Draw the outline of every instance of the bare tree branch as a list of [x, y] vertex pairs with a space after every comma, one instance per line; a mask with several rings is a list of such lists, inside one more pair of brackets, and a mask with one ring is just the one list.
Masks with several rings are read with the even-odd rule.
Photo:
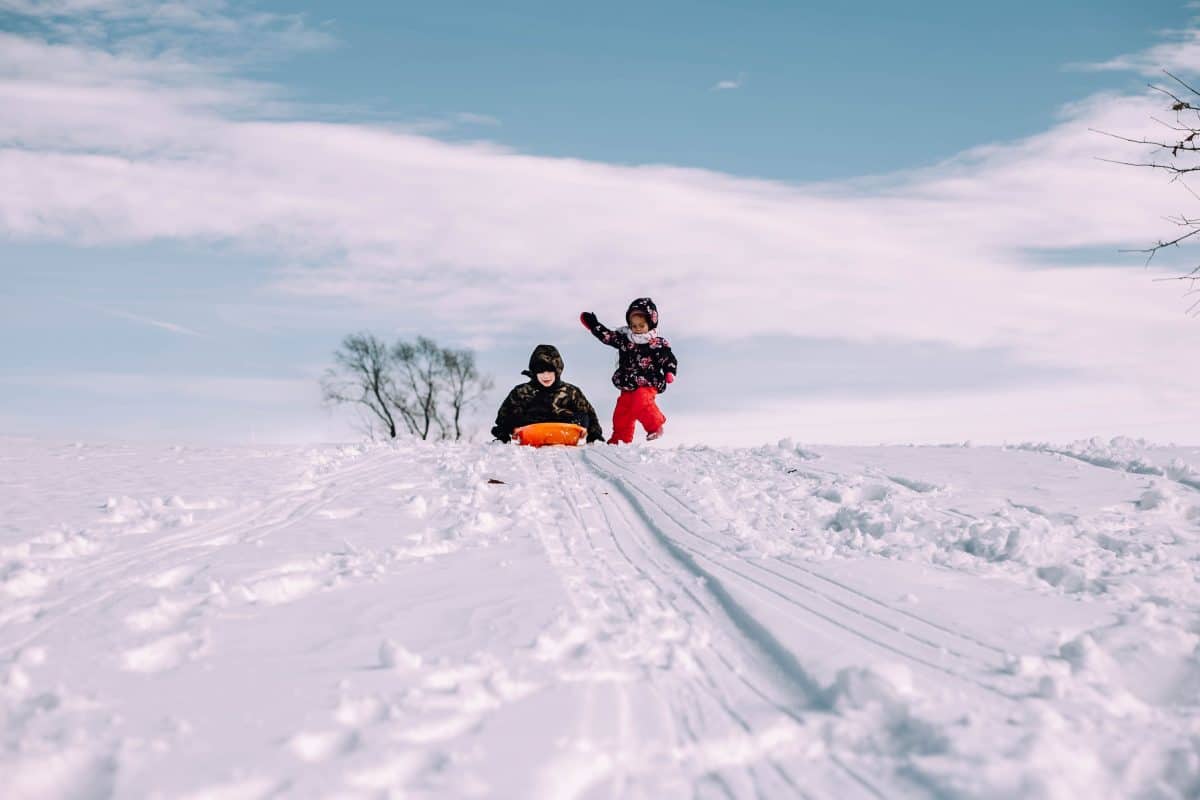
[[1171, 143], [1145, 139], [1136, 139], [1089, 127], [1089, 131], [1111, 138], [1128, 143], [1145, 145], [1171, 151], [1173, 155], [1179, 152], [1200, 152], [1200, 145], [1194, 141], [1198, 132], [1188, 128], [1178, 128], [1179, 133], [1186, 131], [1190, 134], [1179, 142]]
[[1194, 95], [1200, 98], [1200, 93], [1194, 88], [1186, 82], [1168, 70], [1164, 69], [1163, 72]]
[[[1195, 108], [1190, 102], [1182, 99], [1168, 89], [1152, 84], [1148, 84], [1149, 88], [1152, 90], [1168, 96], [1172, 99], [1173, 103], [1171, 110], [1178, 112], [1185, 110], [1190, 110]], [[1165, 74], [1170, 75], [1170, 73], [1164, 70]]]
[[1151, 256], [1158, 251], [1170, 247], [1179, 245], [1180, 243], [1200, 234], [1200, 228], [1193, 228], [1192, 230], [1170, 241], [1161, 241], [1149, 248], [1139, 249], [1130, 249], [1122, 250], [1119, 252], [1150, 254]]
[[1102, 158], [1098, 158], [1103, 162], [1126, 166], [1160, 169], [1168, 171], [1180, 175], [1200, 171], [1200, 166], [1188, 167], [1183, 168], [1170, 165], [1159, 164], [1150, 162], [1131, 162]]
[[455, 440], [461, 440], [463, 436], [463, 413], [475, 405], [494, 384], [490, 377], [480, 375], [476, 366], [474, 354], [468, 350], [455, 350], [447, 349], [442, 351], [444, 375], [448, 397], [449, 414]]
[[415, 343], [400, 341], [391, 350], [398, 376], [398, 391], [393, 394], [392, 401], [401, 411], [407, 420], [411, 419], [415, 434], [422, 439], [428, 439], [435, 426], [443, 439], [448, 437], [448, 429], [441, 409], [444, 363], [442, 351], [435, 342], [425, 337], [418, 337]]
[[443, 348], [431, 339], [419, 336], [415, 342], [399, 341], [390, 347], [370, 333], [348, 335], [334, 354], [335, 366], [326, 371], [321, 380], [323, 399], [329, 405], [353, 404], [360, 411], [366, 432], [374, 438], [376, 424], [391, 438], [397, 438], [400, 425], [411, 435], [420, 438], [461, 439], [464, 434], [464, 416], [493, 385], [491, 377], [480, 375], [472, 351]]
[[387, 346], [370, 334], [361, 333], [347, 336], [334, 355], [336, 366], [329, 369], [321, 379], [323, 400], [329, 405], [356, 404], [363, 407], [380, 422], [390, 438], [395, 438], [397, 434], [395, 420], [389, 409], [387, 399], [392, 381]]
[[[1097, 133], [1126, 143], [1154, 148], [1158, 154], [1167, 153], [1172, 160], [1184, 158], [1192, 159], [1193, 163], [1183, 162], [1160, 163], [1157, 159], [1143, 162], [1100, 159], [1109, 163], [1164, 171], [1170, 173], [1172, 182], [1180, 182], [1194, 199], [1200, 200], [1200, 195], [1183, 179], [1192, 172], [1200, 172], [1200, 164], [1195, 163], [1196, 153], [1200, 153], [1200, 105], [1194, 99], [1186, 99], [1170, 89], [1151, 84], [1149, 89], [1171, 99], [1170, 109], [1177, 116], [1175, 125], [1152, 116], [1153, 121], [1179, 136], [1173, 141], [1129, 137], [1093, 129]], [[1187, 231], [1169, 240], [1161, 240], [1147, 248], [1120, 251], [1145, 254], [1147, 267], [1161, 250], [1182, 245], [1200, 234], [1200, 217], [1192, 218], [1184, 212], [1175, 217], [1168, 217], [1167, 221]], [[1160, 277], [1155, 281], [1183, 281], [1189, 287], [1184, 296], [1200, 293], [1200, 265], [1186, 274]], [[1163, 73], [1194, 98], [1200, 98], [1200, 91], [1176, 74], [1164, 69]], [[1188, 307], [1188, 315], [1200, 315], [1200, 299]], [[1189, 111], [1190, 115], [1186, 122], [1181, 116]]]

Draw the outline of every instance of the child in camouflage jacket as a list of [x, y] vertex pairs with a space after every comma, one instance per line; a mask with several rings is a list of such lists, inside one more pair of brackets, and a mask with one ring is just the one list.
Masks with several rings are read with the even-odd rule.
[[514, 430], [525, 425], [543, 422], [565, 422], [577, 424], [587, 429], [587, 442], [603, 440], [603, 433], [594, 409], [579, 388], [560, 379], [565, 365], [559, 352], [554, 346], [542, 344], [536, 347], [530, 357], [528, 369], [523, 372], [530, 380], [513, 388], [500, 407], [492, 433], [495, 438], [503, 442], [510, 441]]

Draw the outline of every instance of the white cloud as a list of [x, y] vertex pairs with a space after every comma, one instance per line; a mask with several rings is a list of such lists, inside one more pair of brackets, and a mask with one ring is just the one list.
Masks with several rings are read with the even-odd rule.
[[327, 31], [311, 26], [303, 15], [262, 12], [241, 0], [36, 0], [0, 0], [0, 11], [19, 16], [28, 23], [39, 27], [44, 35], [62, 42], [115, 49], [128, 53], [148, 54], [187, 53], [190, 57], [212, 63], [218, 59], [245, 61], [275, 58], [292, 52], [331, 47], [336, 41]]
[[1061, 442], [1080, 438], [1126, 436], [1164, 442], [1179, 440], [1182, 445], [1196, 442], [1191, 392], [1180, 391], [1158, 402], [1147, 402], [1147, 388], [1133, 383], [1083, 382], [1053, 387], [1036, 386], [999, 390], [930, 393], [914, 397], [890, 397], [861, 393], [833, 398], [800, 398], [789, 401], [757, 404], [754, 408], [722, 412], [718, 426], [710, 414], [674, 413], [668, 426], [671, 442], [686, 444], [735, 445], [751, 442], [774, 442], [787, 436], [802, 441], [869, 445], [902, 444]]
[[469, 112], [454, 112], [454, 113], [403, 122], [386, 127], [385, 130], [416, 135], [427, 136], [460, 132], [464, 129], [488, 127], [498, 127], [502, 124], [500, 120], [488, 115]]
[[1103, 62], [1075, 65], [1086, 70], [1133, 72], [1148, 76], [1161, 76], [1164, 70], [1178, 74], [1200, 74], [1200, 29], [1194, 28], [1168, 31], [1163, 34], [1167, 40], [1140, 52], [1125, 54]]
[[365, 125], [268, 120], [247, 115], [254, 97], [270, 89], [225, 79], [222, 72], [181, 57], [7, 36], [0, 43], [0, 108], [0, 234], [88, 242], [145, 242], [163, 238], [233, 243], [289, 260], [274, 286], [295, 296], [352, 301], [376, 312], [457, 321], [465, 336], [488, 337], [507, 330], [569, 326], [585, 305], [612, 318], [632, 295], [652, 294], [661, 301], [665, 326], [684, 338], [784, 334], [860, 341], [905, 340], [1008, 349], [1028, 363], [1082, 371], [1094, 387], [1146, 386], [1141, 398], [1200, 392], [1200, 376], [1180, 367], [1194, 359], [1195, 322], [1184, 317], [1178, 293], [1139, 270], [1039, 266], [1028, 250], [1140, 244], [1161, 236], [1164, 217], [1195, 200], [1148, 172], [1100, 163], [1097, 156], [1129, 157], [1129, 147], [1088, 132], [1092, 128], [1138, 134], [1162, 104], [1151, 96], [1101, 96], [1073, 105], [1048, 132], [1016, 142], [985, 146], [933, 167], [858, 181], [792, 185], [665, 166], [629, 167], [525, 155], [483, 143], [457, 144]]
[[496, 127], [502, 124], [498, 118], [489, 115], [471, 112], [457, 112], [451, 116], [455, 122], [464, 125], [469, 125], [491, 127]]
[[94, 307], [97, 311], [110, 316], [165, 330], [175, 334], [191, 336], [200, 336], [201, 334], [196, 331], [184, 326], [139, 315], [117, 309]]
[[[167, 238], [233, 240], [288, 255], [296, 266], [280, 276], [279, 287], [301, 294], [344, 297], [367, 304], [458, 313], [478, 327], [511, 327], [544, 318], [541, 309], [513, 302], [513, 287], [535, 285], [548, 294], [619, 305], [635, 284], [669, 293], [667, 319], [696, 331], [716, 329], [727, 306], [758, 307], [741, 332], [902, 338], [1062, 351], [1063, 337], [1046, 338], [1047, 319], [1081, 326], [1132, 318], [1172, 320], [1170, 300], [1140, 272], [1023, 271], [1019, 249], [1139, 242], [1156, 234], [1172, 190], [1146, 174], [1093, 161], [1115, 145], [1087, 132], [1088, 126], [1127, 130], [1154, 107], [1143, 98], [1115, 99], [1078, 109], [1062, 125], [1041, 137], [976, 152], [947, 164], [873, 185], [791, 186], [668, 167], [626, 167], [520, 155], [482, 144], [460, 145], [359, 126], [290, 122], [243, 122], [179, 107], [160, 94], [129, 90], [119, 118], [105, 131], [94, 107], [40, 103], [10, 93], [5, 100], [24, 111], [0, 120], [0, 140], [22, 137], [30, 124], [50, 147], [0, 150], [0, 176], [17, 190], [0, 196], [0, 223], [13, 235], [128, 242]], [[140, 137], [124, 128], [124, 119], [145, 120]], [[1138, 306], [1113, 300], [1141, 296]]]
[[736, 90], [742, 88], [745, 82], [745, 74], [741, 72], [736, 79], [727, 79], [721, 80], [711, 86], [711, 91], [721, 91]]
[[213, 375], [187, 375], [147, 374], [123, 372], [85, 372], [66, 375], [42, 374], [16, 374], [0, 376], [0, 385], [30, 387], [121, 398], [143, 398], [170, 395], [195, 399], [211, 399], [227, 401], [244, 401], [249, 398], [263, 404], [294, 403], [297, 397], [318, 394], [315, 380], [262, 377], [236, 377]]
[[[315, 415], [311, 410], [320, 406], [319, 390], [315, 376], [288, 378], [213, 375], [177, 375], [156, 373], [72, 371], [68, 374], [34, 373], [0, 374], [0, 384], [6, 397], [31, 392], [38, 402], [26, 412], [7, 413], [0, 408], [0, 431], [46, 437], [95, 437], [102, 429], [104, 437], [131, 440], [167, 440], [206, 443], [221, 441], [245, 443], [343, 441], [360, 436], [343, 415], [330, 413]], [[98, 408], [115, 405], [132, 411], [120, 419], [106, 418], [101, 426], [93, 420]], [[80, 403], [89, 408], [89, 414], [79, 415]]]

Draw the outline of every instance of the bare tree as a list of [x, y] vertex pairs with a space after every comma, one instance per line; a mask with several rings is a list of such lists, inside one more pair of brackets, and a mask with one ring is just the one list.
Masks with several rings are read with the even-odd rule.
[[428, 439], [435, 426], [442, 439], [447, 438], [447, 427], [442, 408], [442, 394], [444, 386], [444, 361], [442, 349], [433, 341], [425, 337], [418, 337], [415, 343], [401, 341], [394, 345], [391, 352], [396, 369], [396, 390], [390, 398], [412, 433], [423, 439]]
[[[1170, 175], [1172, 182], [1180, 182], [1195, 199], [1200, 197], [1184, 180], [1189, 174], [1200, 172], [1200, 95], [1199, 91], [1177, 76], [1165, 70], [1164, 72], [1175, 84], [1172, 88], [1150, 85], [1152, 90], [1161, 94], [1170, 102], [1170, 110], [1174, 116], [1173, 120], [1153, 119], [1165, 130], [1161, 138], [1131, 138], [1103, 131], [1096, 132], [1129, 143], [1151, 147], [1148, 159], [1141, 161], [1116, 161], [1105, 159], [1114, 163], [1164, 171]], [[1166, 219], [1183, 230], [1178, 236], [1160, 240], [1148, 248], [1123, 251], [1145, 254], [1147, 266], [1161, 250], [1178, 246], [1200, 234], [1200, 217], [1181, 214]], [[1188, 294], [1200, 292], [1200, 265], [1185, 274], [1156, 280], [1181, 281], [1188, 285]], [[1189, 313], [1200, 313], [1200, 299], [1189, 308]]]
[[494, 384], [491, 378], [480, 374], [472, 351], [443, 348], [431, 339], [419, 336], [415, 342], [401, 341], [389, 346], [369, 333], [347, 336], [335, 356], [336, 367], [327, 371], [322, 380], [323, 397], [328, 404], [354, 404], [362, 407], [372, 435], [375, 424], [381, 424], [390, 438], [396, 438], [401, 427], [411, 435], [423, 439], [461, 439], [464, 435], [464, 416]]
[[336, 366], [327, 370], [321, 381], [323, 399], [328, 404], [358, 404], [369, 412], [368, 421], [379, 420], [390, 438], [397, 438], [397, 428], [395, 419], [389, 408], [389, 398], [395, 393], [390, 351], [386, 344], [370, 334], [362, 333], [347, 336], [334, 354]]
[[447, 349], [442, 351], [444, 379], [446, 386], [448, 413], [447, 427], [452, 426], [454, 440], [460, 440], [463, 436], [463, 414], [475, 405], [494, 384], [490, 377], [480, 375], [476, 365], [474, 353], [468, 350], [453, 350]]

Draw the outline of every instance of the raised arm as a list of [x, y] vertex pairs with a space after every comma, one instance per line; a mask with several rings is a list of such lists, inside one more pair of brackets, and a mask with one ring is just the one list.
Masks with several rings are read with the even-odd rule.
[[580, 322], [600, 341], [605, 344], [615, 348], [619, 348], [620, 344], [621, 335], [605, 326], [599, 322], [595, 314], [591, 312], [585, 312], [580, 315]]

